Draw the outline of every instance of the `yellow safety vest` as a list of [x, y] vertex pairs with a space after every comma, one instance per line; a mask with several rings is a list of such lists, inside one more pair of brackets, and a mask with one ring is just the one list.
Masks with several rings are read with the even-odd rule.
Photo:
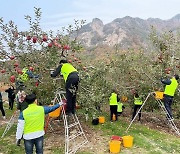
[[30, 104], [25, 110], [22, 111], [25, 122], [24, 130], [24, 134], [27, 134], [39, 131], [43, 131], [44, 129], [44, 117], [45, 119], [44, 107], [40, 106], [37, 106], [39, 105], [32, 103], [34, 104]]
[[119, 102], [118, 103], [117, 112], [122, 112], [122, 109], [123, 103]]
[[176, 79], [173, 77], [171, 80], [171, 84], [170, 85], [166, 85], [165, 89], [164, 94], [171, 96], [174, 96], [176, 88], [178, 87], [178, 83]]
[[134, 97], [134, 104], [137, 105], [142, 105], [143, 103], [143, 101], [139, 98]]
[[23, 68], [21, 76], [20, 74], [18, 78], [23, 82], [26, 82], [28, 79], [28, 74], [26, 72], [29, 70], [27, 68]]
[[64, 64], [63, 64], [61, 68], [61, 72], [65, 81], [65, 83], [67, 79], [69, 74], [73, 72], [78, 72], [70, 63], [66, 63]]
[[112, 93], [109, 99], [110, 105], [118, 105], [117, 102], [117, 94], [116, 93]]

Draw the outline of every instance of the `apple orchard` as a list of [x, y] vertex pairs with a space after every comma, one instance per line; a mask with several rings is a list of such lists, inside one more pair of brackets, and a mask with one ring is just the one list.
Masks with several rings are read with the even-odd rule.
[[[37, 93], [38, 101], [44, 104], [50, 104], [55, 95], [54, 92], [59, 88], [64, 89], [64, 82], [62, 78], [52, 79], [50, 76], [50, 69], [53, 69], [57, 67], [61, 58], [65, 58], [77, 68], [79, 72], [81, 80], [79, 86], [77, 102], [88, 113], [97, 114], [101, 111], [101, 107], [108, 104], [109, 97], [113, 88], [116, 88], [120, 97], [125, 96], [128, 100], [124, 102], [131, 106], [133, 103], [133, 94], [136, 90], [144, 99], [149, 92], [160, 90], [163, 91], [163, 86], [160, 81], [161, 78], [170, 77], [176, 73], [180, 75], [180, 33], [175, 34], [170, 31], [165, 32], [159, 35], [153, 26], [149, 38], [151, 42], [152, 50], [145, 50], [141, 47], [134, 49], [130, 48], [125, 51], [120, 49], [112, 49], [106, 52], [106, 47], [100, 48], [96, 47], [96, 51], [83, 48], [78, 38], [78, 30], [85, 24], [84, 20], [81, 21], [75, 20], [75, 24], [61, 30], [56, 33], [52, 31], [45, 32], [40, 28], [41, 12], [41, 8], [35, 8], [35, 17], [25, 16], [25, 21], [26, 19], [30, 27], [25, 31], [19, 31], [17, 26], [12, 20], [5, 24], [3, 18], [0, 18], [0, 53], [1, 55], [0, 70], [1, 77], [0, 82], [9, 85], [14, 85], [17, 79], [19, 74], [22, 74], [22, 69], [26, 67], [35, 74], [39, 75], [39, 79], [30, 79], [25, 83], [26, 87], [25, 91], [28, 93], [31, 91], [35, 91]], [[157, 108], [157, 105], [152, 98], [145, 107], [146, 111], [151, 111]], [[179, 106], [177, 102], [180, 98], [179, 92], [177, 92], [175, 98], [174, 107], [175, 113], [178, 118], [180, 117], [180, 111], [176, 110]]]

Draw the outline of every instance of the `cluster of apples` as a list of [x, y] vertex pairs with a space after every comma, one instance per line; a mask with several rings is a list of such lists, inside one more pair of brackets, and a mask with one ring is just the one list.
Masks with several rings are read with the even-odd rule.
[[170, 74], [172, 69], [170, 68], [166, 68], [165, 71], [166, 74]]
[[[41, 42], [46, 42], [49, 44], [47, 46], [50, 48], [54, 46], [60, 48], [64, 50], [70, 50], [70, 49], [69, 45], [62, 45], [58, 43], [59, 38], [56, 38], [52, 40], [49, 40], [47, 36], [45, 35], [44, 34], [41, 40]], [[31, 39], [33, 43], [37, 43], [38, 39], [38, 37], [36, 36], [31, 37], [29, 34], [26, 38], [26, 40], [30, 41]]]
[[[78, 58], [76, 58], [74, 54], [71, 55], [72, 56], [72, 59], [70, 59], [68, 60], [69, 63], [72, 63], [73, 61], [77, 62], [78, 64], [81, 64], [81, 60], [79, 60]], [[82, 67], [85, 72], [88, 69], [85, 66]], [[73, 60], [72, 60], [73, 59]]]

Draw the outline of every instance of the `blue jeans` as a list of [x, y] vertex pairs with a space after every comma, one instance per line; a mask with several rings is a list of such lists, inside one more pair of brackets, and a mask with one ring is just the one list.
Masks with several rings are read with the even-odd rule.
[[35, 144], [36, 149], [36, 153], [39, 154], [43, 154], [43, 141], [44, 137], [42, 135], [41, 137], [29, 140], [24, 140], [24, 142], [26, 154], [33, 154], [33, 148]]

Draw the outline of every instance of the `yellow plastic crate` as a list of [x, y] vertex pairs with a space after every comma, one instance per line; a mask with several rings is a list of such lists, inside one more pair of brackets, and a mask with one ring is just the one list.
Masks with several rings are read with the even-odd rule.
[[155, 94], [155, 98], [158, 99], [163, 99], [163, 96], [164, 92], [156, 91]]

